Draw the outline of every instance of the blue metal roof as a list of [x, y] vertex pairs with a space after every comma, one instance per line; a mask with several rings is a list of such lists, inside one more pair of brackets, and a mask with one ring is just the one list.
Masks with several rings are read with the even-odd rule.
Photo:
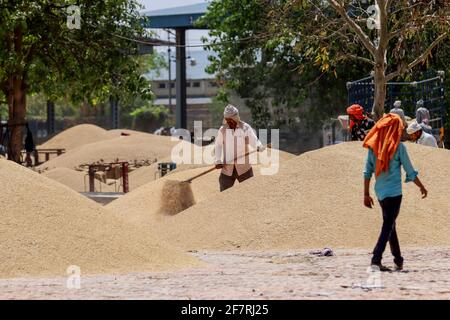
[[206, 2], [192, 5], [190, 5], [158, 10], [144, 12], [141, 14], [150, 18], [150, 23], [144, 27], [151, 28], [178, 28], [195, 29], [194, 22], [205, 14], [207, 10], [209, 3]]
[[[208, 60], [208, 56], [218, 56], [215, 52], [211, 51], [199, 50], [189, 52], [186, 54], [192, 58], [190, 59], [195, 59], [196, 64], [193, 67], [190, 63], [190, 60], [187, 61], [186, 66], [186, 74], [187, 80], [215, 79], [215, 74], [210, 74], [205, 71], [206, 67], [210, 65], [210, 61]], [[152, 70], [144, 75], [148, 79], [152, 81], [168, 81], [168, 68], [164, 68], [156, 72]], [[175, 62], [172, 62], [171, 75], [171, 80], [174, 81], [176, 77], [176, 71]], [[164, 61], [167, 61], [167, 52], [160, 53], [163, 57]]]

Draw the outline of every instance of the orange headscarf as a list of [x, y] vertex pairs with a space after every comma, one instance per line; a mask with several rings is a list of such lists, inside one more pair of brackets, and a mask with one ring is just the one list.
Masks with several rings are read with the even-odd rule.
[[375, 174], [377, 177], [380, 173], [389, 169], [389, 163], [395, 153], [400, 142], [404, 127], [401, 118], [395, 114], [390, 113], [383, 116], [368, 133], [363, 143], [363, 147], [367, 148], [371, 148], [377, 160], [376, 163], [376, 170]]
[[[358, 104], [354, 104], [349, 107], [346, 109], [348, 115], [352, 115], [358, 120], [363, 120], [365, 119], [364, 110], [362, 106]], [[351, 131], [355, 123], [354, 122], [350, 120], [349, 129]]]

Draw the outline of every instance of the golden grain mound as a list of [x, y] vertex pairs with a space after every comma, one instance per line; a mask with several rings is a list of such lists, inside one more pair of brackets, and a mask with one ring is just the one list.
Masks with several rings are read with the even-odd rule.
[[[172, 173], [164, 177], [151, 182], [144, 185], [116, 200], [107, 205], [106, 208], [129, 222], [140, 224], [151, 224], [162, 219], [166, 215], [170, 215], [172, 212], [165, 212], [163, 208], [167, 208], [167, 204], [162, 202], [164, 195], [163, 189], [169, 181], [183, 181], [188, 179], [207, 170], [207, 168], [197, 168]], [[203, 201], [209, 197], [219, 193], [218, 179], [220, 171], [216, 170], [193, 181], [190, 185], [193, 195], [193, 200], [197, 203]]]
[[[173, 210], [167, 210], [167, 203], [164, 201], [170, 202], [170, 196], [163, 191], [169, 180], [176, 181], [184, 181], [208, 170], [211, 166], [194, 167], [197, 165], [182, 164], [177, 166], [177, 170], [162, 178], [152, 181], [152, 178], [157, 170], [153, 167], [155, 171], [151, 172], [152, 166], [139, 169], [130, 174], [130, 184], [136, 188], [136, 183], [141, 183], [142, 185], [128, 194], [110, 203], [107, 207], [130, 221], [146, 224], [152, 224], [155, 219], [161, 220], [159, 213], [172, 214]], [[195, 203], [198, 203], [215, 195], [219, 194], [219, 180], [220, 170], [216, 170], [192, 181], [190, 185], [193, 193]], [[280, 167], [289, 160], [296, 157], [288, 152], [279, 151]], [[267, 168], [267, 166], [259, 165], [253, 166], [255, 177], [261, 174], [261, 168]], [[186, 199], [191, 199], [189, 194]], [[146, 180], [151, 182], [145, 184]]]
[[80, 266], [82, 274], [165, 270], [195, 264], [195, 260], [161, 244], [160, 240], [141, 228], [127, 224], [116, 218], [92, 201], [85, 198], [69, 188], [13, 163], [0, 159], [0, 179], [2, 183], [2, 191], [0, 195], [1, 210], [0, 229], [0, 278], [35, 276], [39, 275], [66, 276], [66, 271], [69, 266]]
[[45, 149], [62, 148], [67, 150], [65, 151], [71, 150], [83, 145], [95, 142], [106, 140], [111, 138], [106, 130], [102, 128], [95, 125], [87, 124], [82, 124], [70, 128], [61, 132], [43, 144], [37, 147], [40, 149]]
[[[60, 168], [55, 168], [51, 170], [44, 172], [43, 175], [48, 178], [58, 182], [78, 192], [85, 192], [89, 191], [89, 180], [86, 171], [78, 171], [71, 169], [62, 167]], [[116, 192], [116, 186], [106, 184], [98, 180], [95, 180], [95, 187], [97, 192]], [[120, 183], [119, 179], [117, 183], [117, 190]]]
[[[132, 215], [131, 219], [147, 225], [150, 230], [172, 244], [184, 249], [270, 249], [322, 248], [326, 246], [347, 248], [358, 247], [372, 249], [377, 239], [381, 225], [381, 210], [377, 203], [375, 209], [366, 209], [362, 204], [363, 186], [362, 173], [367, 152], [358, 141], [332, 146], [306, 153], [282, 164], [278, 174], [271, 176], [257, 176], [222, 193], [217, 193], [176, 215], [157, 220], [143, 218], [144, 206], [150, 209], [150, 203], [145, 204], [128, 202], [125, 197], [110, 205], [111, 209], [120, 207], [123, 216]], [[447, 178], [450, 174], [450, 151], [406, 143], [413, 164], [419, 171], [419, 175], [429, 191], [429, 198], [422, 200], [418, 189], [411, 183], [404, 185], [404, 199], [398, 223], [398, 231], [401, 244], [410, 246], [450, 245], [450, 202], [448, 198], [450, 186]], [[210, 189], [217, 188], [213, 176], [204, 178], [209, 179]], [[136, 190], [143, 194], [150, 184]], [[135, 213], [139, 207], [140, 216]]]

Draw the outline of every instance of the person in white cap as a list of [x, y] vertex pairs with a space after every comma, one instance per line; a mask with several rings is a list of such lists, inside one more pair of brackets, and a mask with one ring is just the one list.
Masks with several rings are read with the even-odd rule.
[[407, 128], [407, 132], [411, 141], [416, 142], [419, 144], [432, 147], [438, 147], [437, 142], [433, 135], [429, 134], [424, 131], [423, 131], [422, 127], [417, 121], [413, 121]]
[[233, 186], [236, 180], [242, 182], [253, 177], [253, 170], [248, 158], [249, 146], [258, 151], [263, 151], [264, 147], [257, 137], [251, 126], [240, 119], [239, 112], [235, 106], [231, 105], [227, 105], [224, 111], [224, 119], [223, 124], [220, 128], [215, 143], [215, 161], [217, 169], [222, 169], [219, 179], [220, 189], [221, 192]]

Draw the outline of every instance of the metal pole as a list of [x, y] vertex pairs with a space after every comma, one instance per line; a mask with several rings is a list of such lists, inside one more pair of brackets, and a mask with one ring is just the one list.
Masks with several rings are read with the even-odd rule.
[[[168, 73], [169, 85], [168, 83], [169, 89], [168, 87], [169, 93], [169, 108], [171, 111], [172, 105], [172, 88], [171, 69], [171, 62], [172, 64], [171, 55], [171, 49], [169, 45], [168, 50]], [[168, 31], [168, 42], [170, 42], [170, 31]]]
[[123, 164], [122, 162], [122, 169], [123, 187], [123, 191], [124, 193], [128, 193], [129, 191], [129, 178], [128, 174], [129, 170], [129, 166], [128, 162], [124, 162]]
[[89, 168], [88, 175], [89, 173], [89, 192], [95, 192], [95, 171], [94, 166], [90, 165]]
[[47, 131], [48, 135], [52, 135], [55, 131], [55, 106], [53, 101], [49, 100], [47, 102]]
[[111, 116], [111, 128], [114, 129], [118, 129], [119, 127], [119, 112], [118, 99], [114, 98], [116, 97], [111, 96], [110, 98]]
[[176, 31], [176, 42], [177, 46], [176, 51], [176, 128], [187, 128], [187, 122], [186, 118], [187, 114], [186, 109], [187, 109], [186, 96], [186, 50], [185, 46], [186, 42], [186, 29], [178, 28]]

